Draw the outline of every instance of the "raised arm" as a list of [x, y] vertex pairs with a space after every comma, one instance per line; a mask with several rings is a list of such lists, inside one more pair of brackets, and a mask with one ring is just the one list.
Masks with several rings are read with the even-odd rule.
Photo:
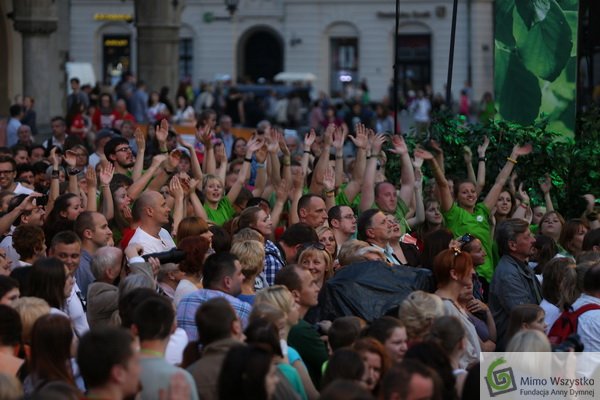
[[214, 145], [211, 149], [211, 153], [214, 154], [215, 165], [218, 160], [220, 166], [216, 169], [215, 174], [220, 178], [222, 182], [225, 182], [227, 174], [228, 164], [228, 160], [227, 160], [225, 147], [223, 145], [215, 148]]
[[[476, 181], [476, 178], [474, 170], [472, 163], [472, 152], [469, 146], [463, 146], [463, 156], [467, 172], [467, 177], [469, 181], [474, 182]], [[481, 192], [476, 192], [479, 193]]]
[[335, 188], [338, 188], [342, 185], [344, 176], [344, 169], [343, 148], [346, 137], [341, 127], [334, 130], [333, 135], [333, 146], [335, 150]]
[[46, 213], [50, 213], [54, 205], [55, 200], [59, 197], [60, 193], [60, 182], [59, 178], [60, 174], [59, 159], [60, 158], [56, 153], [57, 147], [53, 147], [50, 152], [49, 158], [52, 163], [52, 171], [51, 182], [49, 192], [48, 204], [46, 206]]
[[361, 199], [359, 207], [360, 211], [364, 211], [370, 209], [373, 205], [375, 198], [374, 192], [377, 158], [382, 150], [383, 145], [387, 139], [385, 135], [381, 134], [374, 135], [373, 131], [369, 130], [371, 154], [367, 158], [367, 164], [362, 186]]
[[393, 147], [388, 151], [401, 156], [401, 187], [399, 192], [399, 196], [407, 205], [411, 203], [415, 184], [415, 177], [413, 168], [407, 146], [402, 136], [397, 135], [392, 138], [392, 143]]
[[415, 206], [415, 216], [407, 220], [408, 225], [413, 228], [425, 221], [425, 214], [423, 198], [422, 189], [422, 175], [421, 168], [424, 160], [422, 158], [415, 156], [413, 162], [414, 171], [415, 175], [414, 194]]
[[106, 217], [108, 221], [114, 217], [114, 205], [112, 193], [110, 189], [110, 184], [112, 180], [114, 173], [114, 167], [112, 163], [109, 163], [106, 167], [102, 167], [99, 174], [101, 197], [101, 211]]
[[152, 162], [150, 166], [140, 178], [132, 183], [127, 190], [128, 196], [133, 200], [137, 199], [142, 192], [146, 187], [150, 181], [158, 172], [167, 158], [167, 155], [163, 154], [158, 154], [160, 155], [156, 155], [152, 158]]
[[[136, 181], [142, 176], [143, 170], [144, 159], [146, 147], [146, 142], [144, 133], [142, 132], [140, 128], [136, 128], [134, 135], [137, 148], [137, 153], [135, 163], [133, 167], [131, 180]], [[168, 123], [164, 120], [162, 120], [166, 123], [167, 134], [168, 136]], [[162, 131], [160, 134], [161, 139], [164, 134]], [[165, 147], [166, 145], [166, 136], [165, 138]], [[161, 151], [162, 153], [162, 146]]]
[[189, 182], [190, 192], [189, 196], [192, 207], [195, 215], [202, 218], [206, 221], [208, 220], [208, 217], [201, 201], [198, 195], [196, 190], [201, 183], [198, 179], [192, 178]]
[[[86, 211], [97, 211], [97, 178], [96, 173], [94, 168], [89, 167], [86, 172], [85, 176], [87, 185], [87, 190], [86, 201], [87, 199], [86, 207]], [[107, 216], [107, 220], [109, 219]]]
[[195, 153], [194, 146], [190, 143], [186, 142], [179, 134], [177, 138], [179, 145], [185, 148], [188, 152], [190, 156], [191, 169], [192, 177], [198, 180], [198, 181], [202, 181], [203, 175], [201, 167], [197, 157]]
[[312, 145], [316, 139], [316, 134], [314, 129], [311, 129], [308, 134], [305, 135], [304, 142], [304, 148], [303, 155], [301, 163], [304, 177], [308, 175], [308, 165], [310, 160], [311, 150], [310, 150]]
[[[291, 182], [283, 179], [276, 188], [275, 194], [276, 196], [274, 205], [271, 211], [271, 219], [273, 227], [277, 227], [279, 224], [284, 206], [290, 194], [291, 186]], [[274, 238], [274, 233], [275, 229], [274, 228], [270, 238]]]
[[486, 180], [486, 152], [490, 142], [488, 137], [484, 135], [484, 140], [482, 144], [478, 146], [478, 162], [477, 179], [472, 181], [476, 182], [476, 190], [479, 195], [485, 186]]
[[68, 191], [78, 196], [80, 195], [79, 185], [77, 175], [75, 168], [76, 164], [76, 154], [71, 150], [66, 150], [64, 157], [65, 162], [67, 165], [68, 187]]
[[173, 210], [173, 223], [171, 232], [172, 236], [176, 236], [179, 225], [184, 216], [184, 203], [185, 199], [184, 192], [182, 185], [178, 176], [173, 176], [169, 184], [169, 189], [170, 193], [175, 199]]
[[551, 178], [549, 174], [545, 174], [544, 178], [543, 178], [539, 181], [539, 185], [541, 190], [543, 194], [547, 212], [552, 211], [554, 211], [554, 208], [552, 200], [550, 194], [550, 192], [552, 188], [552, 182]]
[[181, 157], [181, 150], [175, 149], [168, 154], [165, 162], [163, 162], [163, 168], [159, 170], [155, 177], [151, 181], [148, 186], [148, 189], [158, 191], [160, 191], [160, 188], [168, 182], [171, 176], [173, 176], [177, 171], [177, 167], [180, 161]]
[[328, 167], [324, 176], [323, 181], [323, 191], [325, 198], [325, 202], [327, 211], [335, 205], [335, 183], [336, 175], [334, 170], [332, 167]]
[[316, 164], [313, 171], [310, 187], [310, 191], [313, 193], [321, 193], [323, 186], [323, 179], [329, 165], [329, 161], [330, 151], [332, 143], [333, 137], [333, 133], [336, 129], [334, 124], [330, 124], [326, 129], [324, 133], [323, 140], [323, 148]]
[[494, 207], [505, 183], [517, 162], [519, 156], [526, 155], [532, 151], [531, 143], [523, 146], [515, 145], [509, 158], [507, 156], [507, 160], [503, 168], [498, 175], [494, 184], [487, 195], [484, 200], [484, 204], [490, 209]]
[[436, 161], [442, 172], [445, 176], [445, 163], [444, 154], [443, 150], [437, 141], [432, 139], [429, 143], [433, 151]]
[[513, 213], [512, 218], [518, 218], [526, 220], [530, 223], [533, 215], [530, 206], [530, 198], [526, 191], [523, 188], [523, 184], [522, 181], [519, 185], [517, 193], [515, 197], [520, 201], [518, 205]]
[[255, 152], [262, 147], [263, 143], [262, 141], [254, 137], [248, 141], [246, 154], [242, 168], [239, 173], [238, 178], [232, 186], [227, 194], [229, 201], [233, 204], [236, 200], [246, 180], [250, 167], [252, 157]]
[[255, 154], [255, 158], [257, 162], [257, 168], [256, 172], [255, 185], [252, 193], [254, 197], [260, 197], [263, 193], [266, 186], [267, 178], [267, 161], [269, 153], [265, 145], [263, 145]]
[[419, 157], [423, 159], [429, 163], [431, 169], [433, 174], [440, 193], [440, 206], [442, 212], [447, 212], [452, 207], [453, 203], [453, 198], [447, 181], [444, 174], [433, 155], [429, 152], [423, 149], [417, 148], [414, 152], [414, 157]]
[[349, 202], [354, 201], [356, 195], [360, 192], [367, 164], [367, 152], [368, 140], [367, 131], [363, 124], [357, 125], [355, 136], [348, 136], [351, 141], [353, 142], [357, 150], [356, 153], [356, 157], [352, 174], [352, 178], [348, 184], [344, 189], [344, 192]]

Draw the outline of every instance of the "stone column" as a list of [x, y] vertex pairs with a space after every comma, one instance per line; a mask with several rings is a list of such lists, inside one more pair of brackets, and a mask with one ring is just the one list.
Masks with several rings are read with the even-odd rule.
[[137, 57], [138, 79], [144, 80], [150, 90], [159, 90], [163, 85], [170, 88], [169, 95], [173, 101], [179, 82], [179, 30], [181, 23], [181, 13], [183, 6], [184, 0], [135, 0], [135, 16], [137, 31]]
[[48, 124], [51, 117], [52, 102], [60, 103], [62, 99], [53, 98], [54, 91], [51, 89], [50, 82], [59, 79], [63, 81], [64, 77], [49, 76], [48, 71], [56, 70], [49, 64], [56, 58], [51, 56], [54, 47], [51, 37], [58, 27], [57, 6], [53, 0], [13, 0], [14, 22], [14, 28], [22, 34], [23, 58], [23, 95], [34, 96], [38, 125]]

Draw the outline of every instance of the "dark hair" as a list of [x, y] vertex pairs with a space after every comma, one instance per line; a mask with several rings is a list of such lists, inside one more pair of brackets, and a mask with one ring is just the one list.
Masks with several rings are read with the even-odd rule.
[[375, 215], [381, 212], [379, 209], [368, 209], [363, 212], [359, 217], [357, 224], [357, 239], [367, 241], [368, 239], [366, 234], [366, 230], [372, 227], [372, 220]]
[[17, 104], [14, 104], [10, 106], [9, 111], [10, 116], [13, 117], [19, 116], [23, 111], [23, 107], [21, 105]]
[[82, 337], [79, 343], [77, 354], [77, 362], [82, 376], [88, 389], [92, 389], [104, 385], [109, 381], [112, 368], [117, 365], [125, 366], [130, 358], [134, 356], [134, 351], [132, 347], [133, 339], [130, 333], [124, 329], [113, 327], [100, 327], [89, 331]]
[[521, 330], [524, 323], [528, 324], [534, 322], [538, 317], [539, 313], [544, 311], [541, 307], [535, 304], [519, 304], [512, 309], [510, 313], [508, 326], [505, 337], [506, 338], [505, 343], [509, 343], [511, 339], [517, 332]]
[[357, 383], [357, 382], [344, 379], [337, 379], [329, 384], [321, 393], [319, 400], [372, 400], [375, 398], [368, 391]]
[[[28, 153], [29, 154], [27, 146], [20, 144], [16, 144], [10, 148], [13, 155], [14, 156], [16, 156], [19, 151], [24, 151]], [[19, 170], [19, 166], [17, 166], [17, 170]], [[25, 165], [27, 165], [26, 163]]]
[[246, 341], [249, 344], [253, 344], [267, 349], [271, 353], [283, 357], [283, 354], [281, 349], [279, 332], [276, 326], [265, 318], [258, 318], [251, 321], [245, 331]]
[[58, 233], [51, 238], [50, 248], [55, 248], [59, 244], [64, 244], [68, 245], [72, 244], [77, 243], [81, 244], [81, 240], [75, 232], [69, 230], [67, 231], [63, 231]]
[[557, 243], [550, 237], [542, 234], [538, 234], [535, 238], [534, 248], [536, 249], [535, 260], [537, 264], [535, 268], [535, 274], [543, 274], [544, 269], [546, 264], [556, 256], [559, 251]]
[[94, 231], [96, 227], [94, 221], [94, 215], [97, 213], [94, 211], [83, 211], [77, 218], [74, 225], [74, 230], [81, 240], [85, 239], [84, 238], [84, 231], [89, 230]]
[[236, 269], [234, 262], [238, 260], [236, 256], [227, 252], [223, 252], [219, 253], [214, 253], [207, 258], [204, 265], [203, 278], [204, 288], [211, 289], [217, 287], [225, 276], [230, 276], [234, 274]]
[[223, 362], [219, 376], [218, 385], [218, 397], [222, 400], [260, 400], [268, 398], [265, 382], [265, 378], [271, 369], [272, 358], [272, 354], [262, 347], [252, 345], [246, 346], [241, 345], [232, 347], [227, 354]]
[[359, 318], [355, 316], [345, 316], [334, 319], [327, 333], [328, 335], [328, 342], [332, 351], [336, 351], [337, 349], [350, 346], [359, 338], [361, 327]]
[[10, 163], [12, 167], [12, 169], [16, 171], [17, 167], [17, 166], [16, 162], [12, 156], [6, 155], [0, 155], [0, 163]]
[[202, 236], [198, 235], [199, 236], [188, 236], [178, 243], [177, 248], [184, 251], [186, 254], [185, 258], [179, 264], [179, 270], [187, 274], [197, 275], [202, 273], [205, 258], [210, 248], [210, 244], [209, 240]]
[[212, 242], [212, 247], [215, 252], [229, 252], [231, 247], [231, 236], [224, 228], [217, 225], [213, 225], [209, 227], [209, 232], [213, 233]]
[[336, 205], [332, 207], [331, 207], [328, 212], [328, 222], [331, 227], [331, 224], [332, 220], [338, 220], [342, 219], [341, 212], [342, 207], [348, 207], [350, 206], [340, 205]]
[[453, 373], [453, 370], [450, 359], [442, 347], [438, 344], [434, 342], [421, 342], [423, 343], [418, 343], [408, 349], [405, 355], [405, 360], [418, 360], [437, 372], [442, 381], [443, 389], [443, 398], [446, 400], [458, 399], [455, 387], [456, 378]]
[[218, 340], [229, 338], [231, 335], [231, 325], [238, 319], [237, 315], [229, 302], [225, 298], [217, 297], [209, 300], [202, 304], [197, 311], [195, 317], [195, 322], [198, 329], [199, 341], [205, 346]]
[[308, 193], [303, 195], [302, 195], [298, 201], [298, 205], [297, 206], [298, 214], [300, 209], [304, 209], [308, 207], [313, 197], [314, 198], [319, 198], [322, 200], [324, 200], [322, 196], [317, 195], [313, 193]]
[[380, 343], [384, 344], [390, 337], [393, 333], [396, 328], [403, 328], [404, 326], [402, 322], [398, 319], [390, 316], [384, 316], [374, 320], [364, 331], [364, 336], [372, 337], [379, 341]]
[[590, 267], [585, 274], [583, 288], [586, 293], [596, 293], [600, 292], [600, 263], [596, 263], [596, 264]]
[[28, 225], [19, 225], [14, 231], [12, 236], [14, 249], [19, 255], [21, 260], [27, 260], [34, 256], [36, 252], [40, 252], [44, 248], [45, 238], [42, 228], [38, 226]]
[[433, 400], [442, 400], [442, 395], [439, 389], [439, 376], [436, 371], [430, 368], [425, 364], [416, 359], [406, 359], [390, 369], [383, 377], [381, 383], [381, 394], [383, 399], [390, 399], [395, 393], [399, 399], [406, 399], [409, 393], [410, 387], [407, 383], [411, 381], [414, 375], [418, 375], [433, 380], [434, 394], [431, 398]]
[[7, 293], [16, 288], [19, 288], [19, 282], [11, 277], [2, 275], [0, 275], [0, 298], [4, 297]]
[[62, 315], [54, 314], [48, 314], [38, 318], [35, 322], [32, 329], [30, 367], [30, 371], [37, 378], [42, 381], [50, 381], [59, 380], [75, 385], [74, 380], [70, 366], [71, 350], [71, 346], [73, 338], [73, 332], [70, 319]]
[[22, 325], [19, 313], [14, 309], [6, 305], [0, 305], [0, 346], [8, 346], [12, 347], [21, 344]]
[[360, 355], [357, 351], [347, 348], [342, 348], [335, 351], [330, 358], [321, 382], [321, 387], [325, 388], [332, 382], [337, 379], [345, 379], [355, 381], [359, 381], [363, 378], [365, 366]]
[[468, 368], [468, 373], [463, 385], [462, 400], [480, 400], [480, 390], [479, 383], [481, 379], [480, 374], [480, 361]]
[[427, 234], [424, 238], [424, 250], [421, 258], [423, 267], [433, 269], [433, 263], [436, 256], [442, 251], [447, 249], [453, 237], [453, 233], [446, 229], [440, 229]]
[[289, 226], [281, 236], [279, 240], [289, 246], [294, 246], [305, 243], [318, 242], [319, 240], [318, 236], [313, 228], [308, 225], [304, 223], [296, 223]]
[[302, 288], [302, 280], [300, 276], [297, 271], [298, 265], [294, 264], [292, 265], [288, 265], [280, 269], [276, 274], [274, 282], [275, 285], [283, 285], [291, 291], [295, 290], [300, 291]]
[[578, 218], [574, 218], [567, 221], [563, 227], [561, 231], [559, 242], [563, 248], [572, 253], [574, 253], [570, 247], [570, 243], [577, 234], [578, 230], [582, 227], [584, 227], [589, 230], [589, 225], [587, 221], [583, 219]]
[[163, 340], [169, 337], [175, 320], [175, 312], [172, 303], [166, 298], [162, 296], [152, 296], [141, 302], [135, 309], [133, 313], [133, 323], [137, 328], [140, 341], [155, 340]]
[[74, 198], [79, 200], [79, 196], [72, 193], [66, 193], [59, 196], [55, 201], [54, 206], [48, 215], [45, 224], [47, 240], [51, 240], [55, 233], [64, 230], [73, 230], [74, 224], [75, 221], [68, 220], [60, 215], [60, 213], [65, 211], [68, 209], [70, 200]]
[[40, 298], [46, 301], [50, 306], [61, 310], [65, 304], [66, 298], [64, 291], [65, 283], [67, 278], [64, 263], [58, 259], [52, 257], [50, 258], [42, 258], [35, 261], [32, 266], [30, 272], [27, 296], [31, 296]]
[[104, 148], [104, 152], [107, 158], [111, 161], [109, 157], [111, 155], [115, 154], [116, 152], [116, 147], [123, 144], [129, 145], [129, 140], [123, 137], [118, 136], [112, 138], [105, 144]]
[[154, 290], [147, 288], [136, 288], [119, 299], [118, 306], [119, 314], [121, 321], [121, 326], [125, 328], [129, 329], [134, 322], [133, 319], [136, 307], [148, 298], [159, 296]]
[[585, 251], [592, 251], [594, 246], [600, 246], [600, 228], [596, 228], [591, 230], [587, 232], [583, 240], [582, 246], [582, 250]]
[[527, 232], [529, 229], [529, 223], [521, 219], [515, 218], [511, 218], [500, 222], [496, 229], [496, 234], [495, 238], [498, 245], [499, 251], [500, 256], [507, 255], [510, 253], [509, 242], [514, 241], [518, 235]]

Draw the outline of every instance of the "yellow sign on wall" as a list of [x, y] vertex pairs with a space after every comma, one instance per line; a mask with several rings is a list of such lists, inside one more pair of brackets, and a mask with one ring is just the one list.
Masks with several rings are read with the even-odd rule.
[[101, 21], [120, 21], [131, 22], [133, 19], [132, 15], [128, 14], [112, 14], [100, 13], [96, 13], [93, 18], [94, 20]]

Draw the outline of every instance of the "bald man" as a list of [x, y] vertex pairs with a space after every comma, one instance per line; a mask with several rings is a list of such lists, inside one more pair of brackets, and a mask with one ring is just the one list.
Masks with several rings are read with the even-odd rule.
[[130, 244], [138, 244], [142, 246], [142, 254], [146, 254], [167, 251], [176, 246], [169, 232], [162, 227], [169, 223], [169, 217], [170, 209], [167, 205], [163, 196], [158, 191], [144, 191], [135, 202], [133, 207], [132, 214], [134, 221], [139, 221], [140, 225], [136, 230], [129, 243]]

